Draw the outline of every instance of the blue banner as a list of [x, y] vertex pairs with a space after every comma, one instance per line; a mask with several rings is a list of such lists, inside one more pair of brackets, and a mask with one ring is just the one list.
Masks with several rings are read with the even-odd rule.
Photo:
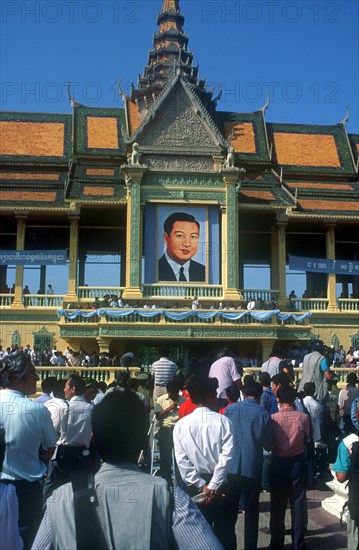
[[326, 274], [336, 274], [359, 275], [359, 261], [325, 259], [319, 258], [300, 257], [289, 255], [289, 270], [297, 270], [311, 272], [316, 272]]
[[47, 251], [41, 250], [0, 250], [0, 265], [65, 265], [67, 262], [67, 250], [51, 250]]
[[88, 318], [105, 316], [110, 319], [114, 319], [123, 320], [127, 317], [135, 314], [144, 319], [150, 319], [162, 314], [168, 319], [178, 321], [190, 320], [194, 318], [205, 320], [217, 317], [226, 320], [234, 321], [239, 320], [244, 316], [248, 316], [257, 321], [262, 322], [268, 321], [274, 316], [281, 321], [292, 319], [296, 322], [300, 322], [312, 314], [309, 312], [297, 315], [290, 313], [281, 314], [279, 310], [261, 311], [256, 312], [250, 311], [240, 311], [236, 313], [221, 311], [202, 312], [197, 310], [173, 311], [159, 309], [151, 310], [125, 309], [121, 310], [107, 309], [101, 309], [93, 310], [89, 312], [80, 310], [71, 311], [60, 309], [57, 312], [58, 320], [63, 316], [70, 320], [75, 320], [77, 317]]

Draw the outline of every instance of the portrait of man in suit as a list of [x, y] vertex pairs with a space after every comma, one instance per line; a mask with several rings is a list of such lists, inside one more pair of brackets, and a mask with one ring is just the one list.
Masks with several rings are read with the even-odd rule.
[[196, 255], [198, 248], [200, 233], [200, 225], [193, 215], [182, 212], [173, 212], [164, 220], [164, 234], [163, 238], [167, 249], [158, 261], [158, 277], [159, 281], [196, 282], [205, 282], [206, 278], [205, 265], [192, 259]]

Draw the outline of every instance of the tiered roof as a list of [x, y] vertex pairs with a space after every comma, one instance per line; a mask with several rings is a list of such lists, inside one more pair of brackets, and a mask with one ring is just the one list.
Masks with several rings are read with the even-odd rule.
[[[184, 17], [179, 10], [179, 0], [163, 0], [162, 10], [158, 17], [158, 27], [143, 75], [129, 97], [124, 97], [125, 109], [89, 108], [74, 103], [72, 115], [4, 112], [0, 114], [0, 200], [5, 209], [28, 208], [58, 208], [66, 211], [71, 203], [116, 203], [126, 200], [125, 185], [120, 172], [121, 165], [126, 163], [130, 149], [128, 145], [138, 139], [141, 151], [149, 155], [160, 153], [171, 158], [175, 155], [222, 155], [224, 160], [229, 144], [234, 148], [236, 166], [246, 168], [238, 189], [238, 202], [241, 209], [285, 210], [290, 217], [323, 217], [357, 219], [359, 204], [358, 160], [359, 154], [359, 135], [347, 135], [344, 121], [334, 126], [266, 123], [265, 107], [254, 113], [218, 112], [204, 83], [198, 76], [198, 67], [193, 66], [193, 55], [188, 49], [188, 38], [183, 30]], [[213, 178], [205, 187], [220, 188], [220, 175], [214, 170], [189, 170], [185, 177], [192, 182], [182, 184], [202, 191], [204, 179]], [[173, 141], [169, 141], [166, 125], [173, 124]], [[184, 104], [183, 110], [171, 113], [174, 104]], [[193, 144], [199, 134], [203, 139], [202, 144]], [[149, 168], [147, 179], [157, 170]], [[154, 180], [161, 181], [161, 168]], [[175, 164], [169, 170], [173, 176], [176, 172]], [[185, 127], [189, 120], [197, 126]], [[202, 132], [195, 132], [201, 124]]]

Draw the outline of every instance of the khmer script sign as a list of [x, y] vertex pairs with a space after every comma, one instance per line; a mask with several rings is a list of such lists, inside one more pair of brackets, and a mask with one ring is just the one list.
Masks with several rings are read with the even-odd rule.
[[337, 260], [330, 259], [316, 258], [300, 257], [289, 255], [289, 270], [296, 270], [312, 272], [316, 272], [330, 274], [336, 274], [359, 275], [359, 261], [344, 260], [336, 259]]
[[51, 250], [47, 251], [41, 250], [0, 250], [0, 265], [65, 265], [67, 262], [67, 250]]

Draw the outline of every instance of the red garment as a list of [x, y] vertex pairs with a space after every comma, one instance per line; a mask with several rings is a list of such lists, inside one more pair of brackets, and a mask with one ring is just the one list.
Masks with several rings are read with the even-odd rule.
[[191, 400], [189, 396], [188, 398], [185, 402], [181, 404], [178, 410], [178, 414], [179, 418], [180, 419], [192, 413], [196, 408], [196, 404], [194, 404]]
[[236, 402], [228, 402], [227, 405], [219, 410], [219, 414], [224, 414], [224, 412], [228, 406]]

